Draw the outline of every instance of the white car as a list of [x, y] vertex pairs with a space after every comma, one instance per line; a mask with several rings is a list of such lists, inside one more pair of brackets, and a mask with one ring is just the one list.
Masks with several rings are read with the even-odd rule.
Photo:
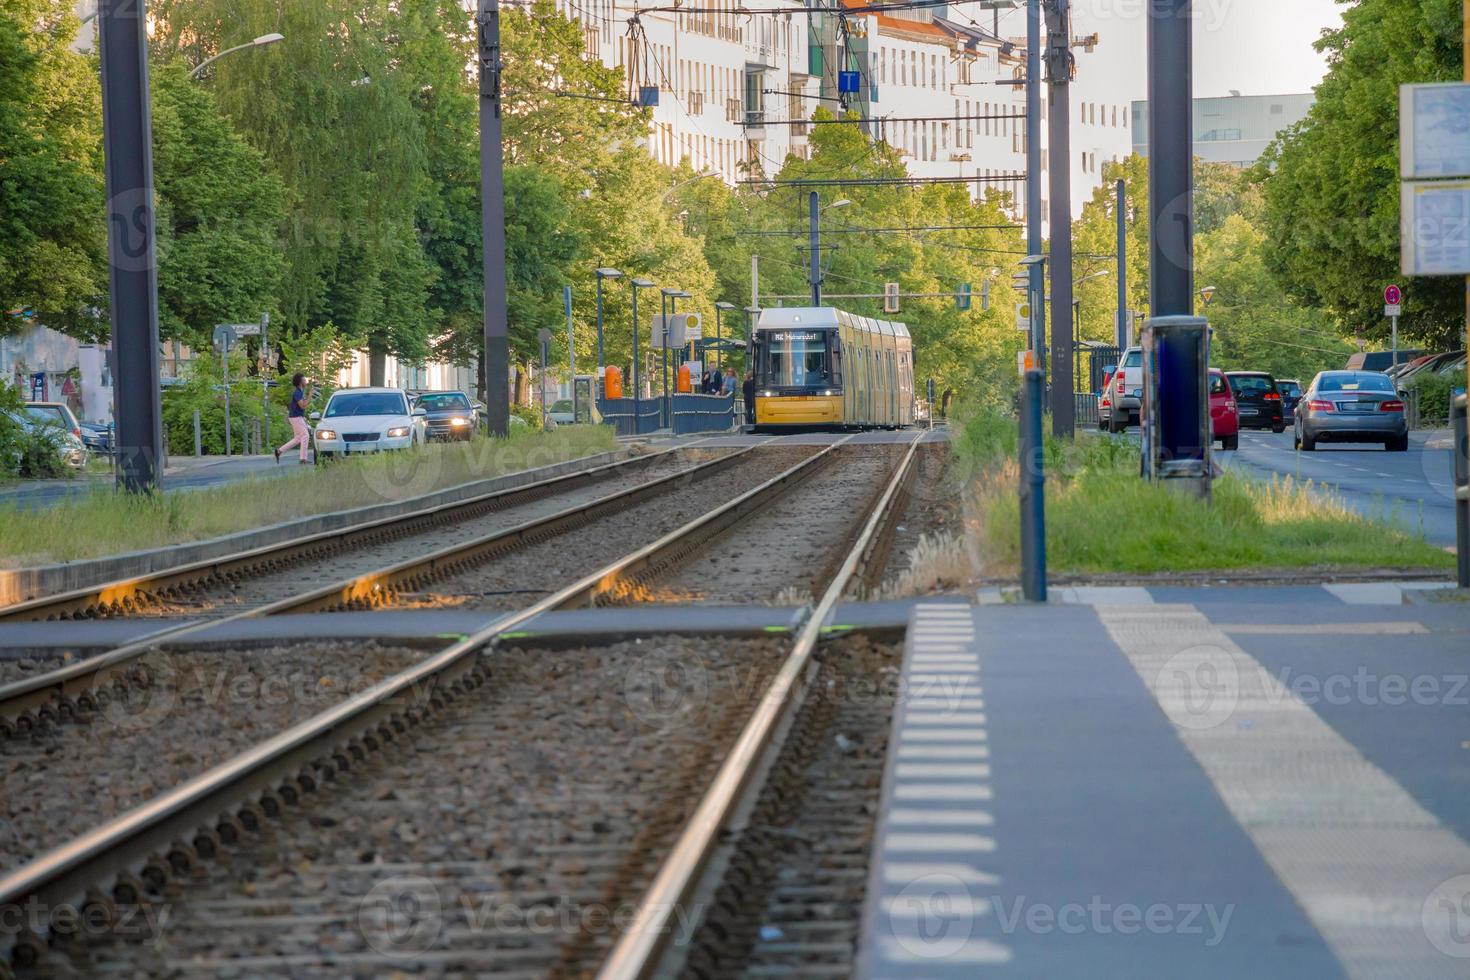
[[412, 408], [405, 392], [394, 388], [357, 388], [338, 390], [331, 395], [323, 411], [311, 416], [318, 423], [312, 438], [318, 462], [341, 456], [411, 448], [423, 444], [426, 438], [426, 411]]

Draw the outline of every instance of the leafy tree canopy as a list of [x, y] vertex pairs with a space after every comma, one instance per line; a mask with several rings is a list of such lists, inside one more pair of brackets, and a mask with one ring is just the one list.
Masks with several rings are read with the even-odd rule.
[[[1400, 213], [1398, 147], [1398, 91], [1401, 83], [1458, 80], [1462, 77], [1462, 0], [1360, 0], [1344, 8], [1342, 28], [1326, 34], [1317, 46], [1329, 55], [1329, 69], [1307, 118], [1285, 134], [1264, 160], [1266, 259], [1269, 268], [1298, 302], [1325, 310], [1349, 330], [1381, 342], [1390, 327], [1382, 315], [1381, 290], [1387, 283], [1400, 280]], [[1454, 346], [1464, 323], [1464, 283], [1452, 277], [1420, 278], [1407, 285], [1403, 331], [1434, 348]]]

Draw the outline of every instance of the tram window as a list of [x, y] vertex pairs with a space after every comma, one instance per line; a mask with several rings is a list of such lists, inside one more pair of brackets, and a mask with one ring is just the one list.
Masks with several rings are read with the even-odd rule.
[[763, 354], [763, 374], [767, 385], [788, 387], [829, 385], [834, 383], [831, 359], [825, 334], [811, 334], [788, 338], [777, 335], [770, 339]]

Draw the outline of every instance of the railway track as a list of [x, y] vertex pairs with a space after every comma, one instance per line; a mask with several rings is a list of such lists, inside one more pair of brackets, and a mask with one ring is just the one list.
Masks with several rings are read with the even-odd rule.
[[[754, 451], [754, 447], [638, 480], [648, 464], [638, 464], [630, 481], [618, 464], [502, 492], [358, 530], [359, 543], [412, 534], [413, 527], [448, 527], [448, 542], [402, 557], [402, 544], [372, 550], [359, 561], [359, 572], [324, 584], [288, 587], [282, 597], [194, 620], [173, 623], [106, 652], [0, 685], [0, 740], [88, 715], [148, 684], [147, 674], [136, 670], [138, 658], [165, 643], [174, 644], [224, 623], [291, 613], [381, 607], [400, 591], [416, 589], [441, 577], [605, 518], [672, 490], [705, 481]], [[58, 615], [83, 603], [93, 604], [124, 587], [148, 595], [184, 594], [209, 588], [212, 581], [244, 580], [257, 573], [281, 577], [284, 566], [308, 559], [330, 543], [306, 541], [234, 555], [141, 579], [10, 607], [13, 616]], [[616, 476], [628, 484], [609, 493], [562, 507], [547, 507], [547, 496], [574, 487], [597, 483]], [[481, 527], [485, 515], [523, 506], [536, 508], [521, 521], [507, 524], [503, 519]]]
[[[614, 944], [596, 974], [600, 980], [682, 976], [723, 958], [710, 948], [722, 938], [704, 932], [712, 923], [718, 928], [717, 902], [743, 887], [731, 876], [744, 843], [749, 854], [754, 814], [761, 812], [762, 796], [784, 758], [787, 769], [796, 764], [788, 753], [793, 733], [802, 727], [802, 710], [823, 670], [816, 652], [824, 621], [848, 592], [862, 582], [864, 565], [883, 565], [879, 556], [891, 531], [888, 526], [911, 474], [919, 442], [912, 442], [788, 654], [639, 903], [636, 915]], [[800, 757], [799, 741], [790, 751]]]
[[[484, 757], [486, 744], [526, 747], [515, 725], [497, 727], [489, 703], [518, 705], [516, 669], [523, 671], [521, 696], [545, 678], [545, 657], [529, 667], [499, 648], [503, 638], [549, 610], [615, 601], [644, 577], [672, 567], [739, 522], [747, 520], [830, 463], [837, 447], [831, 445], [668, 533], [426, 657], [413, 666], [240, 753], [0, 877], [0, 908], [67, 910], [117, 927], [136, 910], [189, 901], [192, 880], [240, 869], [295, 874], [258, 856], [288, 839], [276, 817], [297, 806], [312, 828], [334, 827], [336, 819], [319, 807], [345, 792], [366, 792], [367, 812], [384, 819], [398, 790], [371, 782], [397, 763], [408, 800], [433, 809], [436, 789], [474, 785], [512, 795], [534, 784], [457, 770], [432, 776], [431, 761]], [[764, 656], [756, 649], [739, 662], [754, 673], [744, 687], [763, 692], [748, 719], [719, 685], [738, 674], [713, 664], [709, 703], [722, 708], [721, 720], [683, 728], [702, 740], [675, 753], [653, 746], [659, 764], [624, 790], [634, 808], [625, 822], [636, 838], [586, 851], [585, 867], [575, 864], [590, 842], [556, 833], [570, 812], [598, 811], [597, 797], [572, 796], [538, 817], [555, 840], [548, 855], [570, 862], [604, 905], [637, 907], [641, 921], [694, 845], [689, 827], [704, 827], [734, 785], [753, 786], [752, 769], [785, 722], [788, 700], [811, 671], [821, 624], [881, 543], [885, 516], [913, 461], [913, 443], [788, 655]], [[583, 924], [554, 944], [554, 960], [489, 957], [493, 971], [517, 975], [585, 975], [602, 959], [615, 933]], [[74, 946], [76, 920], [57, 921], [45, 912], [9, 938], [11, 962], [23, 972], [68, 956], [74, 966], [104, 947], [89, 941]], [[581, 690], [607, 696], [607, 677], [589, 679], [568, 666]], [[510, 877], [524, 878], [540, 850], [503, 852], [521, 857]], [[451, 845], [441, 859], [411, 866], [437, 874], [455, 864]], [[402, 569], [386, 578], [389, 587], [412, 583], [423, 571]], [[605, 759], [596, 759], [585, 771], [610, 780]], [[358, 949], [365, 963], [382, 963], [382, 949]], [[590, 744], [604, 751], [616, 738], [600, 731]], [[107, 945], [106, 949], [159, 949], [156, 943]], [[442, 738], [443, 752], [421, 748], [420, 739]], [[362, 600], [361, 592], [337, 590], [331, 600]], [[686, 658], [675, 649], [668, 666], [687, 669]], [[480, 815], [492, 801], [478, 800], [468, 811]], [[241, 863], [248, 846], [267, 850]], [[375, 865], [372, 854], [343, 864]], [[660, 862], [666, 852], [675, 856], [675, 871]], [[535, 897], [513, 892], [516, 908]], [[82, 968], [87, 971], [111, 969], [98, 960]], [[479, 858], [495, 861], [499, 843]], [[129, 959], [124, 974], [146, 965]], [[469, 876], [477, 894], [488, 884]], [[670, 775], [670, 759], [686, 760]], [[611, 835], [605, 822], [590, 832]], [[574, 712], [564, 720], [582, 731]], [[502, 832], [516, 834], [514, 820]]]

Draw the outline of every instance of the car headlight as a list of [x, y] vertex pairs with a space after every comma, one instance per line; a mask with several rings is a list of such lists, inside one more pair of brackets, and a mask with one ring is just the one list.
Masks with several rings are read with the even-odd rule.
[[334, 430], [326, 429], [318, 429], [315, 434], [317, 439], [322, 440], [333, 440], [336, 438], [336, 434]]
[[409, 427], [395, 427], [388, 429], [386, 435], [390, 438], [400, 438], [408, 436], [410, 432]]
[[454, 427], [462, 427], [468, 425], [469, 421], [462, 417], [453, 417], [449, 419], [449, 424]]

